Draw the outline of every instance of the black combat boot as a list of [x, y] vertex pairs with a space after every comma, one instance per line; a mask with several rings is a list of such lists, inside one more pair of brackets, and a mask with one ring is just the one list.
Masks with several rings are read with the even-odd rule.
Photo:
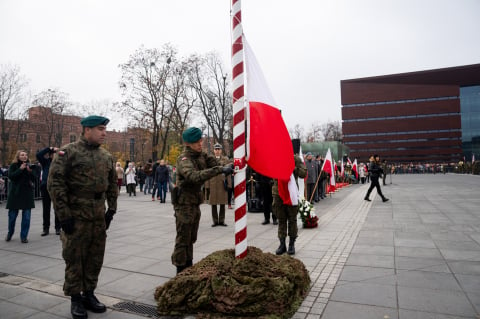
[[389, 199], [385, 197], [383, 197], [382, 200], [383, 202], [387, 202]]
[[49, 229], [48, 228], [44, 228], [42, 233], [41, 234], [42, 238], [44, 236], [47, 236], [49, 233]]
[[280, 255], [284, 254], [287, 251], [286, 246], [286, 242], [285, 244], [286, 239], [284, 238], [279, 238], [280, 242], [280, 245], [276, 251], [276, 255]]
[[290, 237], [288, 251], [286, 252], [290, 255], [294, 255], [295, 253], [295, 245], [294, 247], [295, 242], [295, 238]]
[[98, 313], [102, 313], [106, 311], [106, 306], [97, 299], [93, 292], [94, 291], [86, 291], [83, 296], [83, 304], [85, 308], [93, 312]]
[[184, 270], [184, 269], [188, 268], [186, 265], [184, 266], [176, 266], [177, 271], [176, 273], [178, 274]]
[[82, 302], [82, 297], [80, 294], [76, 294], [71, 296], [71, 314], [73, 318], [74, 319], [84, 319], [88, 318], [88, 316], [84, 306]]

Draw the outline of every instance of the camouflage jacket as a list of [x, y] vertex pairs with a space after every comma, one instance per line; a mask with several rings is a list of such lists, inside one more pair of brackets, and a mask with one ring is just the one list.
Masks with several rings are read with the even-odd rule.
[[223, 168], [214, 156], [209, 155], [203, 152], [197, 152], [187, 146], [180, 156], [178, 157], [176, 165], [176, 183], [179, 190], [178, 200], [178, 204], [183, 205], [197, 205], [203, 203], [203, 198], [201, 190], [202, 185], [208, 180], [214, 176], [221, 174]]
[[47, 188], [52, 199], [56, 215], [60, 221], [73, 217], [88, 220], [92, 220], [104, 218], [105, 208], [105, 199], [108, 204], [108, 208], [116, 211], [117, 207], [118, 188], [117, 185], [117, 176], [113, 159], [110, 153], [98, 145], [92, 145], [82, 136], [79, 141], [65, 145], [56, 153], [50, 167]]
[[[293, 172], [297, 185], [297, 189], [298, 187], [298, 178], [305, 178], [307, 174], [307, 170], [306, 166], [303, 162], [299, 156], [295, 155], [294, 160], [295, 158], [295, 167]], [[274, 195], [278, 195], [278, 180], [274, 179], [274, 184], [272, 188], [272, 194]]]

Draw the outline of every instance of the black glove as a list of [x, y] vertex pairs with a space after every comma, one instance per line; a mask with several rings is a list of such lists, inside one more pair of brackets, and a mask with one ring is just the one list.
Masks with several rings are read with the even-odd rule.
[[225, 166], [222, 168], [222, 173], [226, 176], [227, 176], [233, 173], [234, 171], [233, 166], [234, 165], [230, 164]]
[[105, 217], [106, 229], [108, 229], [112, 220], [113, 220], [113, 216], [115, 213], [115, 211], [111, 209], [108, 209], [105, 214]]
[[63, 230], [66, 234], [71, 234], [73, 233], [75, 228], [74, 227], [75, 221], [73, 217], [71, 217], [67, 219], [60, 222], [60, 225]]

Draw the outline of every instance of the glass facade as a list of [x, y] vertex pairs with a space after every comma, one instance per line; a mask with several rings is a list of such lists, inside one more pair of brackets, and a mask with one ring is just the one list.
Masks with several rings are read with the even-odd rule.
[[465, 158], [466, 161], [470, 162], [472, 158], [472, 154], [474, 154], [476, 160], [480, 160], [480, 86], [469, 86], [467, 87], [461, 87], [460, 90], [461, 123], [462, 131], [462, 147]]

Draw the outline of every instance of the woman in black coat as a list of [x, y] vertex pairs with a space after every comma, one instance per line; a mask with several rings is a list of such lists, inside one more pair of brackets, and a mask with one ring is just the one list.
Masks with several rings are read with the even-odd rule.
[[20, 236], [22, 243], [27, 243], [29, 239], [27, 239], [30, 226], [31, 209], [35, 207], [34, 202], [34, 192], [36, 176], [34, 167], [29, 163], [27, 151], [17, 151], [14, 161], [10, 166], [8, 172], [8, 177], [11, 182], [8, 193], [6, 207], [8, 210], [8, 233], [5, 239], [7, 242], [10, 241], [14, 233], [16, 220], [20, 209], [22, 210], [22, 219]]

